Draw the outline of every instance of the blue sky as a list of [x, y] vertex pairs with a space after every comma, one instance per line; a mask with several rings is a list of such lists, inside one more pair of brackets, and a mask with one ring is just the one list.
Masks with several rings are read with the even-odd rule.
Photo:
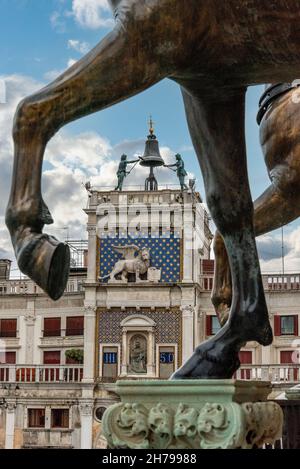
[[[74, 61], [80, 59], [83, 50], [87, 50], [99, 42], [111, 28], [111, 15], [105, 0], [0, 0], [0, 77], [6, 81], [8, 90], [15, 99], [24, 92], [43, 85]], [[186, 122], [179, 87], [170, 81], [166, 80], [142, 94], [106, 110], [71, 124], [64, 129], [58, 141], [54, 141], [45, 163], [45, 188], [50, 197], [52, 180], [56, 180], [60, 170], [66, 181], [79, 184], [80, 178], [84, 179], [84, 156], [79, 154], [80, 170], [70, 163], [71, 158], [66, 149], [72, 154], [72, 138], [81, 144], [87, 134], [86, 152], [92, 151], [96, 160], [96, 148], [102, 148], [103, 154], [102, 162], [99, 154], [99, 167], [97, 162], [87, 170], [86, 178], [95, 177], [100, 184], [104, 177], [103, 168], [113, 173], [122, 149], [135, 152], [139, 150], [147, 133], [147, 122], [149, 114], [153, 115], [157, 135], [161, 145], [170, 159], [175, 152], [181, 152], [185, 160], [187, 170], [196, 176], [199, 191], [204, 195], [203, 186], [198, 164], [191, 142]], [[253, 198], [255, 198], [268, 186], [269, 182], [258, 139], [258, 127], [256, 123], [257, 104], [263, 87], [250, 88], [247, 97], [247, 119], [246, 126], [249, 174]], [[258, 241], [262, 257], [263, 270], [278, 270], [280, 266], [280, 233], [276, 232]], [[300, 270], [300, 257], [295, 263], [295, 239], [297, 239], [299, 223], [290, 224], [285, 230], [287, 258], [287, 270]], [[53, 229], [61, 230], [63, 223], [63, 204], [59, 203], [55, 208], [59, 227]], [[5, 195], [2, 195], [4, 201], [0, 208], [0, 236], [6, 239], [3, 218]], [[15, 101], [0, 106], [0, 123], [2, 111], [12, 114]], [[6, 174], [5, 164], [11, 165], [7, 154], [0, 162], [0, 170]], [[84, 218], [75, 219], [73, 223], [73, 237], [80, 235], [75, 223], [84, 223]], [[71, 192], [67, 195], [70, 204], [72, 199], [78, 212], [76, 194]], [[60, 188], [55, 186], [61, 197], [66, 193], [62, 176]], [[10, 252], [9, 244], [6, 240], [2, 245], [3, 252]], [[0, 135], [0, 149], [5, 147]], [[74, 219], [74, 211], [70, 211], [69, 216]], [[85, 195], [77, 188], [81, 198]], [[63, 154], [62, 162], [58, 159]], [[7, 135], [11, 132], [8, 126]]]

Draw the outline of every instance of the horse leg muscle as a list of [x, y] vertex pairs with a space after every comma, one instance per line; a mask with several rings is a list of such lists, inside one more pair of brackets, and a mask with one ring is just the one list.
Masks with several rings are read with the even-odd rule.
[[[278, 100], [262, 122], [260, 130], [261, 143], [269, 175], [272, 183], [254, 203], [254, 230], [257, 237], [279, 228], [297, 219], [300, 215], [300, 168], [299, 105], [293, 101], [294, 89]], [[221, 323], [227, 320], [232, 298], [230, 267], [224, 242], [218, 231], [215, 236], [214, 248], [216, 261], [215, 266], [215, 279], [212, 300]]]
[[44, 150], [49, 139], [64, 125], [74, 120], [110, 106], [149, 87], [164, 77], [165, 73], [161, 71], [159, 60], [144, 47], [141, 35], [137, 35], [135, 27], [134, 32], [119, 25], [97, 46], [85, 57], [79, 61], [51, 84], [21, 102], [16, 113], [13, 132], [15, 149], [14, 166], [11, 193], [6, 215], [6, 222], [10, 232], [18, 264], [21, 270], [30, 277], [54, 299], [58, 299], [63, 293], [68, 278], [69, 262], [69, 247], [52, 237], [41, 233], [44, 225], [54, 223], [41, 195], [41, 175]]
[[229, 320], [214, 338], [200, 345], [185, 365], [174, 375], [173, 379], [192, 378], [230, 378], [239, 365], [238, 352], [247, 341], [254, 340], [265, 346], [272, 342], [272, 332], [269, 322], [259, 265], [253, 225], [253, 206], [248, 181], [244, 129], [245, 89], [227, 89], [215, 91], [214, 95], [195, 90], [193, 84], [187, 83], [186, 88], [183, 92], [188, 121], [193, 142], [200, 162], [205, 184], [207, 203], [215, 223], [225, 243], [232, 274], [233, 298]]

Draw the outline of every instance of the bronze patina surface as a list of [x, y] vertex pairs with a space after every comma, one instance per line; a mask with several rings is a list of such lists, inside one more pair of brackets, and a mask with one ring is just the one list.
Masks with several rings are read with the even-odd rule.
[[[256, 236], [262, 235], [291, 222], [300, 216], [300, 133], [299, 129], [300, 117], [300, 88], [293, 87], [273, 100], [265, 111], [260, 127], [260, 141], [271, 184], [254, 203], [254, 228]], [[216, 232], [214, 240], [215, 266], [214, 285], [212, 299], [221, 324], [225, 324], [229, 316], [232, 298], [231, 269], [223, 239], [219, 232]]]
[[[192, 356], [174, 376], [174, 378], [229, 378], [239, 366], [238, 351], [247, 341], [254, 340], [265, 346], [272, 342], [272, 334], [263, 289], [255, 240], [253, 217], [253, 206], [248, 182], [244, 125], [245, 115], [245, 94], [248, 86], [261, 83], [290, 82], [298, 76], [300, 59], [300, 0], [112, 0], [111, 4], [116, 16], [116, 27], [88, 54], [48, 86], [21, 102], [16, 113], [13, 132], [15, 151], [14, 169], [11, 193], [6, 217], [20, 269], [32, 278], [55, 300], [62, 295], [68, 276], [69, 253], [67, 246], [52, 237], [42, 234], [43, 226], [54, 222], [41, 194], [41, 175], [43, 156], [47, 143], [60, 128], [71, 121], [108, 107], [144, 90], [165, 78], [170, 78], [181, 86], [189, 127], [204, 179], [208, 206], [226, 247], [232, 274], [232, 296], [230, 317], [226, 324], [214, 338], [200, 345]], [[265, 147], [271, 146], [275, 149], [270, 154], [270, 162], [274, 168], [274, 178], [283, 189], [294, 196], [291, 207], [285, 197], [282, 203], [294, 218], [298, 197], [298, 180], [288, 168], [287, 164], [297, 167], [298, 158], [292, 163], [291, 151], [293, 143], [298, 141], [297, 130], [287, 121], [277, 125], [278, 135], [272, 129], [270, 118], [265, 117]], [[274, 197], [269, 197], [269, 205], [273, 207], [276, 200], [276, 210], [268, 211], [268, 226], [262, 230], [279, 226], [278, 194], [272, 186]], [[278, 116], [285, 112], [283, 104], [286, 95], [278, 103]], [[266, 210], [262, 199], [256, 206], [256, 212]], [[293, 114], [299, 112], [296, 106], [288, 112]], [[283, 138], [288, 125], [288, 138]], [[276, 145], [281, 145], [280, 151], [276, 150]]]

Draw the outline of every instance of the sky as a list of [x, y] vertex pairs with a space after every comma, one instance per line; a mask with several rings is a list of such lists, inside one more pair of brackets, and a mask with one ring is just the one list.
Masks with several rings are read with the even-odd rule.
[[[50, 142], [46, 151], [43, 172], [43, 195], [56, 223], [47, 229], [47, 233], [53, 234], [63, 241], [67, 236], [72, 239], [86, 239], [86, 216], [81, 208], [86, 207], [87, 195], [82, 183], [89, 181], [97, 187], [114, 186], [116, 182], [115, 174], [121, 154], [126, 153], [130, 157], [143, 152], [145, 138], [148, 132], [148, 122], [150, 113], [155, 121], [155, 132], [159, 140], [162, 154], [168, 163], [173, 162], [175, 153], [182, 153], [189, 176], [197, 178], [197, 188], [205, 201], [203, 185], [198, 163], [188, 131], [179, 87], [170, 80], [165, 80], [145, 92], [108, 109], [79, 120], [63, 128]], [[106, 0], [0, 0], [0, 227], [0, 257], [14, 258], [4, 219], [5, 208], [9, 194], [13, 155], [11, 133], [13, 116], [18, 102], [54, 79], [98, 43], [113, 28], [113, 19]], [[260, 146], [256, 118], [259, 98], [264, 90], [261, 86], [249, 88], [247, 96], [246, 132], [249, 176], [253, 200], [270, 185]], [[257, 239], [262, 271], [280, 273], [282, 268], [281, 229]], [[284, 258], [286, 272], [300, 272], [300, 222], [296, 221], [284, 228]], [[138, 169], [128, 179], [127, 184], [143, 184], [146, 169]], [[161, 183], [176, 183], [175, 175], [163, 168], [157, 177]]]

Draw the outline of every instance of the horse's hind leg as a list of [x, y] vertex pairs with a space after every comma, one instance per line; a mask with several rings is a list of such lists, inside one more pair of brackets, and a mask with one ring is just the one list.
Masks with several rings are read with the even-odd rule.
[[[299, 143], [300, 139], [298, 129], [298, 119], [291, 119], [287, 112], [284, 117], [292, 122], [290, 124], [291, 130], [284, 139], [272, 140], [272, 145], [263, 147], [270, 177], [272, 183], [254, 203], [254, 228], [256, 237], [262, 235], [279, 228], [297, 219], [300, 215], [300, 147]], [[221, 324], [227, 321], [232, 300], [231, 273], [226, 250], [223, 239], [217, 231], [214, 238], [215, 265], [215, 271], [214, 286], [212, 296], [212, 300]], [[280, 127], [282, 117], [280, 114], [277, 122], [275, 114], [273, 123], [275, 135], [276, 129]], [[293, 149], [288, 153], [286, 153], [286, 148]], [[264, 135], [263, 131], [260, 135]]]
[[68, 278], [69, 262], [69, 250], [66, 245], [47, 235], [42, 234], [43, 224], [51, 224], [53, 220], [41, 197], [41, 176], [43, 156], [46, 144], [59, 128], [71, 121], [114, 104], [147, 88], [164, 77], [159, 67], [159, 61], [155, 55], [143, 50], [138, 29], [120, 26], [115, 28], [98, 46], [51, 84], [32, 96], [23, 100], [19, 106], [15, 117], [13, 133], [15, 148], [14, 168], [11, 193], [6, 215], [6, 222], [10, 232], [18, 264], [21, 270], [30, 277], [54, 299], [58, 299], [62, 295]]
[[253, 221], [253, 206], [248, 182], [244, 129], [245, 89], [232, 90], [228, 89], [208, 92], [194, 90], [194, 85], [188, 83], [184, 96], [187, 115], [192, 138], [200, 162], [205, 184], [207, 203], [215, 223], [225, 242], [232, 273], [233, 289], [233, 298], [229, 321], [214, 338], [200, 345], [193, 355], [173, 377], [174, 379], [191, 378], [230, 378], [239, 365], [238, 352], [247, 341], [254, 340], [265, 346], [272, 342], [272, 332], [269, 322], [256, 248]]

